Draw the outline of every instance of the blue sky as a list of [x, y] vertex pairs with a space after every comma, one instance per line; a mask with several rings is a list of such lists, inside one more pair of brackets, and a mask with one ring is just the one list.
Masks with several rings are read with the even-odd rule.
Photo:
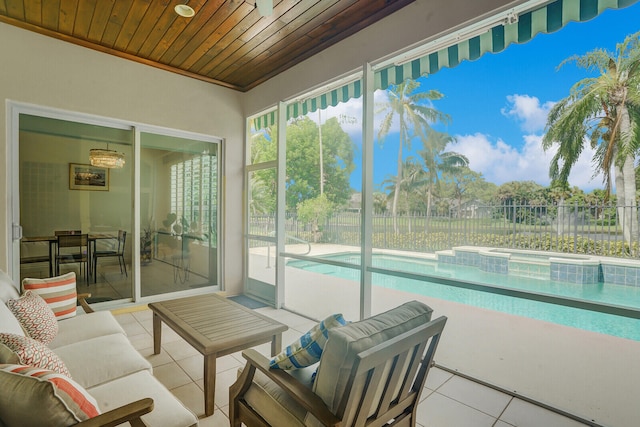
[[[613, 52], [617, 43], [622, 42], [626, 36], [640, 30], [640, 1], [629, 7], [617, 10], [608, 10], [591, 21], [580, 23], [573, 22], [555, 33], [538, 35], [528, 43], [520, 45], [512, 44], [499, 54], [486, 54], [476, 61], [466, 61], [451, 69], [446, 68], [433, 75], [420, 79], [422, 89], [438, 89], [445, 97], [434, 104], [435, 108], [450, 115], [453, 122], [446, 128], [439, 128], [455, 136], [458, 142], [447, 148], [468, 155], [472, 169], [483, 173], [485, 179], [499, 185], [510, 180], [532, 180], [544, 185], [549, 185], [548, 170], [552, 152], [543, 153], [540, 144], [548, 111], [554, 103], [568, 95], [570, 87], [589, 74], [571, 63], [557, 70], [557, 66], [565, 59], [575, 54], [581, 55], [596, 48], [604, 48]], [[374, 153], [374, 181], [378, 183], [396, 172], [397, 138], [391, 135], [382, 148], [376, 146]], [[586, 191], [602, 187], [602, 176], [592, 178], [591, 151], [585, 151], [570, 177], [570, 184], [578, 186]], [[330, 115], [344, 113], [359, 117], [359, 105], [339, 105]], [[352, 175], [352, 186], [360, 191], [361, 171], [359, 167]], [[416, 151], [419, 147], [417, 143], [413, 153], [405, 154], [417, 156]], [[359, 137], [352, 134], [356, 143], [360, 144]], [[353, 130], [359, 133], [359, 122]]]

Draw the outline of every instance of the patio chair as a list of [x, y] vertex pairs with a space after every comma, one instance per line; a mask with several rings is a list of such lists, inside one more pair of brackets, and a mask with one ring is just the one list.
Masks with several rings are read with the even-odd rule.
[[414, 301], [371, 318], [328, 330], [328, 339], [320, 358], [314, 380], [312, 374], [316, 366], [291, 371], [269, 368], [269, 359], [252, 349], [242, 352], [247, 362], [238, 379], [230, 388], [230, 401], [229, 414], [231, 427], [249, 426], [337, 426], [356, 427], [368, 425], [416, 426], [416, 409], [442, 332], [446, 322], [446, 316], [430, 321], [431, 309], [422, 303]]

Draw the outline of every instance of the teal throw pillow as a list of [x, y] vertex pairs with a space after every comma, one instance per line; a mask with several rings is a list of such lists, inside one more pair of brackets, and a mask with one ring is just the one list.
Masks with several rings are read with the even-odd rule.
[[270, 362], [270, 368], [275, 369], [290, 369], [301, 368], [312, 365], [319, 361], [328, 337], [328, 330], [337, 327], [345, 325], [346, 322], [341, 314], [334, 314], [325, 319], [302, 336], [295, 342], [288, 346], [279, 354], [274, 357]]

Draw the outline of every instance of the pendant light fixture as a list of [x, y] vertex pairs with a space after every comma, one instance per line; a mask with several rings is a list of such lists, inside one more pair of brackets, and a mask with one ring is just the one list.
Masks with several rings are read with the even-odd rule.
[[89, 154], [90, 164], [93, 166], [106, 168], [111, 169], [118, 168], [122, 168], [125, 163], [124, 153], [113, 150], [109, 150], [109, 146], [107, 142], [107, 149], [90, 149], [90, 156]]

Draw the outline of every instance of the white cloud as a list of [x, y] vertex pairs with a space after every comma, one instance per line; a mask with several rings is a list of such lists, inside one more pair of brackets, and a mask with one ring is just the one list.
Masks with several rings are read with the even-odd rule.
[[520, 95], [516, 94], [507, 96], [508, 107], [501, 110], [502, 114], [506, 116], [515, 118], [521, 125], [523, 131], [531, 133], [542, 131], [545, 127], [548, 113], [555, 103], [547, 102], [541, 105], [540, 100], [536, 97], [525, 95]]
[[[331, 117], [344, 117], [351, 120], [341, 121], [342, 127], [347, 133], [353, 137], [362, 133], [362, 121], [363, 107], [362, 105], [363, 97], [355, 99], [353, 98], [345, 102], [340, 103], [334, 107], [330, 106], [323, 110], [322, 117], [322, 122]], [[378, 127], [388, 112], [381, 110], [379, 106], [388, 102], [388, 96], [386, 91], [377, 89], [374, 93], [374, 112], [375, 134], [374, 138], [377, 138]], [[397, 116], [394, 115], [388, 134], [399, 133], [399, 122]], [[315, 112], [308, 116], [317, 123], [317, 113]]]
[[[322, 116], [323, 124], [329, 117], [337, 117], [341, 123], [341, 126], [344, 131], [351, 135], [359, 135], [362, 131], [362, 98], [355, 99], [353, 98], [346, 102], [342, 102], [334, 107], [330, 106], [322, 112]], [[312, 120], [317, 120], [317, 113], [312, 113], [311, 116]]]
[[[555, 146], [546, 152], [542, 149], [541, 140], [548, 113], [555, 103], [551, 102], [541, 103], [537, 97], [515, 94], [507, 96], [508, 106], [502, 110], [502, 114], [519, 122], [523, 133], [523, 145], [518, 149], [499, 138], [491, 140], [487, 135], [480, 133], [469, 135], [457, 135], [457, 143], [451, 144], [445, 149], [465, 154], [470, 160], [470, 166], [473, 170], [482, 172], [486, 180], [500, 185], [505, 182], [517, 180], [531, 180], [546, 186], [550, 184], [549, 173], [549, 165], [556, 151]], [[592, 179], [593, 171], [591, 162], [594, 152], [586, 143], [585, 148], [572, 170], [568, 182], [587, 191], [602, 187], [602, 173]], [[329, 107], [323, 117], [323, 122], [328, 117], [344, 115], [359, 118], [355, 123], [343, 124], [343, 128], [350, 134], [360, 134], [362, 127], [361, 119], [362, 113], [361, 99], [352, 99], [335, 107]], [[376, 104], [386, 101], [386, 92], [376, 91], [374, 98]], [[397, 124], [393, 123], [391, 132], [397, 131]], [[311, 118], [318, 118], [315, 113]], [[379, 123], [382, 113], [377, 118]]]
[[[470, 168], [483, 174], [486, 180], [499, 185], [508, 181], [523, 180], [531, 180], [545, 186], [550, 184], [549, 173], [549, 165], [556, 151], [555, 147], [545, 152], [541, 144], [542, 136], [534, 135], [523, 135], [524, 145], [519, 149], [511, 146], [500, 139], [492, 142], [486, 135], [477, 133], [472, 135], [457, 135], [457, 143], [449, 145], [446, 149], [464, 154], [470, 159]], [[587, 145], [572, 169], [569, 179], [569, 184], [587, 190], [601, 187], [602, 179], [601, 174], [592, 179], [593, 171], [591, 161], [595, 152]]]

